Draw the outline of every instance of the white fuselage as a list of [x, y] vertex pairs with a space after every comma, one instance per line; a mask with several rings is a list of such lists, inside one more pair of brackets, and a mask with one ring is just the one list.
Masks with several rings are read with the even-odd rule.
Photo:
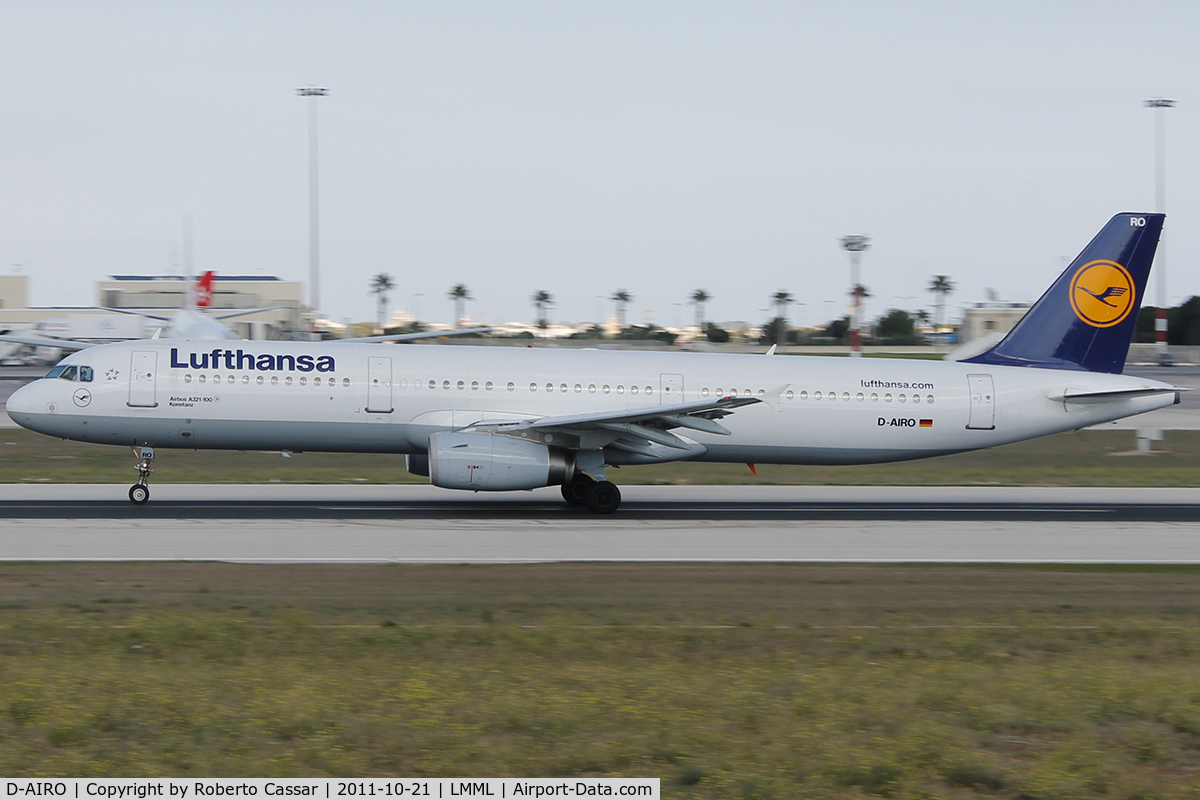
[[17, 423], [47, 435], [89, 442], [162, 448], [424, 453], [431, 434], [486, 421], [512, 421], [682, 403], [733, 394], [758, 397], [764, 402], [740, 408], [721, 422], [733, 435], [687, 431], [688, 438], [702, 446], [686, 453], [693, 460], [801, 464], [844, 464], [886, 462], [984, 448], [1079, 428], [1164, 407], [1177, 401], [1172, 393], [1081, 403], [1064, 401], [1064, 393], [1168, 387], [1142, 378], [1077, 371], [989, 366], [944, 361], [462, 346], [156, 340], [104, 345], [71, 355], [61, 363], [92, 367], [92, 382], [43, 378], [15, 392], [7, 409]]

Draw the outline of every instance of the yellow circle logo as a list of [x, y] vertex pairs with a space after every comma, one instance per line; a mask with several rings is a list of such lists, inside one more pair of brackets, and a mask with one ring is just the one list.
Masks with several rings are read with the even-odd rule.
[[1097, 260], [1084, 265], [1074, 275], [1070, 284], [1070, 302], [1073, 310], [1080, 319], [1091, 326], [1103, 328], [1117, 325], [1127, 317], [1135, 303], [1136, 291], [1132, 277], [1122, 265], [1109, 260]]

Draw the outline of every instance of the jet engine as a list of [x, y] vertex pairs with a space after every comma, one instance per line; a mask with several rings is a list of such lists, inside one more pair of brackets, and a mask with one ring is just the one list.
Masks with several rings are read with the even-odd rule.
[[575, 473], [575, 458], [569, 451], [529, 440], [483, 433], [442, 432], [429, 436], [429, 475], [431, 483], [439, 487], [480, 491], [524, 490], [566, 483]]

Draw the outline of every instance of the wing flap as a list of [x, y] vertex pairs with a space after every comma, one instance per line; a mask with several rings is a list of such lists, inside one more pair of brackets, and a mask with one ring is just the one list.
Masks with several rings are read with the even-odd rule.
[[624, 435], [628, 434], [639, 439], [643, 439], [675, 449], [688, 449], [688, 445], [682, 439], [666, 430], [658, 429], [634, 423], [598, 423], [598, 427]]

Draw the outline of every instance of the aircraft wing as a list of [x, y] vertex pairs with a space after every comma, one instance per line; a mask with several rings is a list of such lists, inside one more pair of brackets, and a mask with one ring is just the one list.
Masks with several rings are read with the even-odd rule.
[[556, 416], [513, 422], [490, 422], [486, 419], [467, 428], [517, 436], [556, 434], [565, 437], [580, 449], [595, 450], [611, 446], [643, 455], [656, 456], [653, 446], [657, 445], [676, 450], [690, 450], [699, 446], [694, 442], [688, 442], [671, 432], [674, 428], [685, 428], [720, 435], [732, 435], [730, 431], [717, 421], [740, 407], [761, 402], [760, 398], [727, 396], [710, 400], [577, 415]]
[[[279, 309], [283, 306], [276, 306], [262, 308], [244, 309], [218, 314], [216, 314], [201, 310], [204, 315], [212, 319], [219, 320]], [[161, 321], [171, 321], [174, 317], [148, 313], [144, 311], [117, 308], [101, 307], [99, 310], [117, 313], [135, 315]]]
[[159, 315], [136, 310], [105, 307], [97, 307], [97, 310], [130, 315], [139, 316], [160, 321], [169, 321], [173, 318], [170, 316]]
[[8, 335], [0, 335], [0, 341], [4, 341], [40, 347], [47, 347], [70, 351], [76, 351], [96, 346], [95, 344], [63, 339], [27, 337]]
[[220, 320], [248, 315], [260, 312], [272, 311], [284, 307], [282, 306], [249, 309], [245, 309], [217, 314], [209, 312], [203, 312], [212, 319]]
[[462, 335], [466, 334], [490, 332], [494, 328], [488, 327], [475, 328], [441, 331], [430, 331], [415, 333], [386, 335], [367, 337], [359, 337], [329, 340], [329, 343], [344, 342], [352, 343], [399, 342], [413, 341], [423, 339]]

